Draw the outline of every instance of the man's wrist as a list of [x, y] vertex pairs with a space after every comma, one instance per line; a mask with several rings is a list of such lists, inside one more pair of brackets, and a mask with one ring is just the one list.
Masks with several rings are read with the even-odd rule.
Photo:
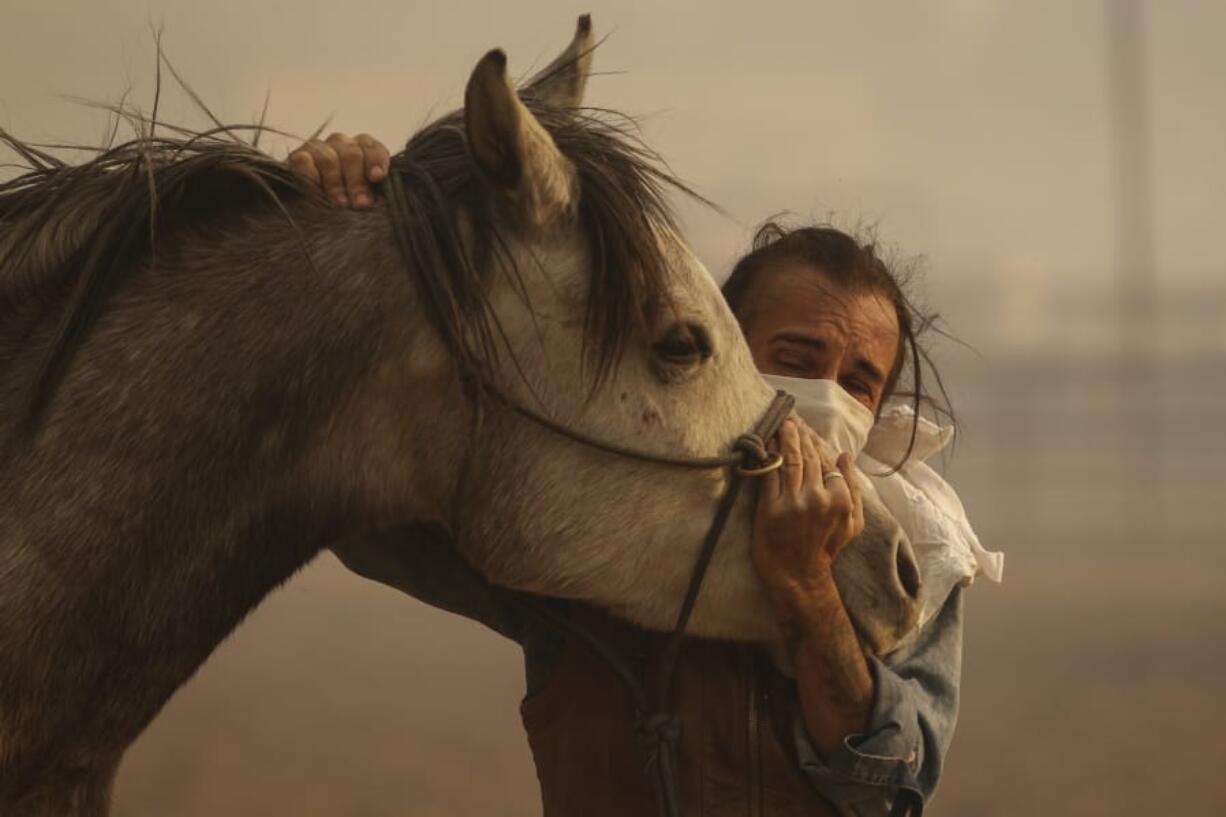
[[807, 727], [820, 751], [830, 751], [838, 747], [847, 735], [862, 731], [867, 723], [873, 700], [875, 686], [855, 631], [834, 581], [832, 570], [810, 576], [808, 581], [794, 588], [780, 606], [780, 627], [789, 661], [797, 679]]
[[811, 571], [801, 579], [793, 579], [772, 588], [772, 596], [779, 620], [790, 622], [795, 626], [805, 627], [829, 620], [831, 613], [844, 610], [842, 599], [837, 587], [831, 567], [823, 566]]

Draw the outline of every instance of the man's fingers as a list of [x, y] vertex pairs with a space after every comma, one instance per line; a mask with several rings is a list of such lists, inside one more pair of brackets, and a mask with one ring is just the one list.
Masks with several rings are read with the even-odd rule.
[[320, 184], [321, 179], [315, 161], [309, 151], [301, 148], [294, 151], [289, 158], [289, 165], [294, 172], [316, 185]]
[[812, 429], [808, 429], [809, 435], [809, 442], [814, 450], [814, 456], [820, 471], [821, 481], [824, 488], [829, 489], [829, 482], [825, 477], [832, 472], [837, 470], [836, 459], [830, 448], [823, 438]]
[[390, 169], [390, 154], [385, 146], [368, 134], [360, 134], [357, 138], [338, 132], [330, 135], [324, 140], [310, 140], [292, 153], [289, 158], [291, 168], [306, 179], [321, 186], [327, 195], [339, 206], [370, 207], [374, 202], [371, 184], [385, 179]]
[[848, 524], [852, 523], [853, 507], [849, 483], [841, 468], [836, 465], [835, 461], [826, 462], [823, 457], [823, 480], [829, 499], [830, 513], [844, 515]]
[[363, 150], [365, 159], [365, 170], [367, 180], [372, 183], [377, 183], [386, 178], [390, 165], [390, 155], [388, 149], [380, 142], [371, 135], [365, 133], [357, 135], [356, 140]]
[[801, 448], [799, 427], [793, 418], [788, 417], [783, 422], [777, 434], [779, 447], [783, 462], [781, 467], [782, 489], [793, 494], [798, 494], [803, 483], [804, 471], [804, 462]]
[[[763, 475], [759, 496], [759, 503], [766, 502], [770, 503], [778, 500], [782, 495], [782, 485], [781, 468], [777, 468]], [[766, 447], [769, 452], [779, 452], [779, 447], [776, 436], [772, 436], [766, 443]]]
[[301, 149], [309, 153], [314, 164], [317, 176], [325, 193], [338, 205], [347, 206], [348, 202], [341, 170], [340, 160], [336, 151], [331, 145], [319, 140], [311, 140], [303, 145]]
[[823, 468], [827, 472], [837, 468], [836, 464], [837, 456], [829, 444], [821, 436], [814, 432], [814, 443], [819, 453]]
[[837, 463], [836, 463], [846, 482], [849, 492], [852, 508], [853, 535], [858, 535], [864, 529], [864, 518], [861, 486], [851, 455], [845, 452], [838, 457]]
[[800, 428], [800, 441], [805, 471], [804, 480], [807, 485], [812, 486], [820, 501], [825, 501], [823, 477], [825, 470], [816, 441], [816, 433], [806, 424]]
[[816, 433], [806, 425], [801, 428], [800, 440], [802, 453], [806, 460], [813, 462], [815, 466], [820, 466], [821, 462], [820, 454], [816, 442]]
[[366, 180], [366, 174], [364, 150], [352, 136], [340, 133], [334, 133], [327, 138], [326, 143], [334, 149], [339, 159], [340, 173], [345, 195], [349, 203], [359, 207], [369, 205], [372, 200], [370, 190]]

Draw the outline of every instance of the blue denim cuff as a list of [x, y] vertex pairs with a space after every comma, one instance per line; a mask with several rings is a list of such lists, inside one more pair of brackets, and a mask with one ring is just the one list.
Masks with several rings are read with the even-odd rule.
[[798, 759], [802, 770], [820, 793], [842, 813], [856, 815], [887, 814], [890, 801], [906, 791], [909, 798], [922, 801], [922, 790], [916, 777], [922, 763], [923, 742], [914, 701], [904, 681], [885, 669], [877, 659], [870, 656], [868, 660], [875, 683], [875, 697], [866, 731], [846, 737], [840, 747], [825, 754], [818, 752], [801, 717], [797, 718], [794, 728]]

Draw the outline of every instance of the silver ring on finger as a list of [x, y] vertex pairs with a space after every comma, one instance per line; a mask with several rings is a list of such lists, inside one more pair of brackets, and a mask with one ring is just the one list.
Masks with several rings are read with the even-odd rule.
[[845, 478], [841, 471], [835, 470], [827, 471], [822, 474], [822, 479], [824, 485], [835, 479], [845, 479]]

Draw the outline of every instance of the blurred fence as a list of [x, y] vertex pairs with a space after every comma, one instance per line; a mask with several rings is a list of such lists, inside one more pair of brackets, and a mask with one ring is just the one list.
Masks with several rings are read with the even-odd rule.
[[1003, 815], [1226, 814], [1226, 783], [1206, 759], [1206, 746], [1226, 716], [1226, 597], [1221, 590], [1226, 572], [1226, 503], [1221, 472], [1226, 434], [1226, 296], [1213, 290], [1184, 294], [1155, 305], [1157, 332], [1139, 342], [1116, 344], [1113, 317], [1100, 307], [1109, 297], [1064, 298], [1051, 305], [1045, 323], [1065, 328], [1024, 349], [993, 345], [979, 356], [955, 355], [957, 365], [947, 371], [966, 428], [948, 470], [986, 546], [1007, 551], [1004, 585], [976, 585], [969, 595], [961, 718], [944, 781], [931, 811], [937, 817]]
[[1048, 323], [1075, 327], [1022, 350], [995, 345], [978, 355], [956, 355], [957, 365], [947, 371], [965, 433], [948, 468], [986, 542], [1004, 542], [1037, 554], [1103, 550], [1118, 554], [1152, 554], [1164, 548], [1203, 548], [1226, 543], [1226, 503], [1222, 499], [1222, 467], [1226, 453], [1226, 293], [1210, 291], [1167, 300], [1159, 313], [1162, 334], [1123, 349], [1108, 339], [1116, 334], [1088, 296], [1055, 303]]
[[1222, 499], [1222, 462], [1226, 441], [1226, 354], [1203, 352], [1159, 361], [1156, 377], [1136, 378], [1136, 367], [1111, 355], [1090, 355], [1053, 350], [1021, 356], [1003, 356], [984, 361], [977, 371], [959, 371], [960, 381], [974, 384], [974, 390], [964, 389], [958, 407], [966, 423], [965, 443], [956, 453], [949, 470], [986, 539], [1003, 540], [1040, 552], [1073, 547], [1124, 552], [1151, 551], [1165, 543], [1182, 547], [1221, 544], [1226, 538], [1226, 504]]

